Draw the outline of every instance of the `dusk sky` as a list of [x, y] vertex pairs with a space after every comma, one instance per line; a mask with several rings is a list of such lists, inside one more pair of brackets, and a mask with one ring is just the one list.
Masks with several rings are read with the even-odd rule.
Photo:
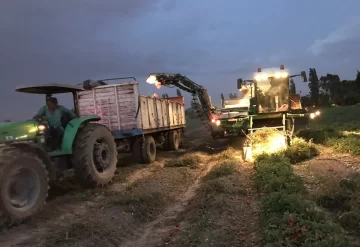
[[[360, 1], [352, 0], [339, 1], [331, 0], [261, 0], [255, 1], [213, 0], [37, 0], [2, 0], [0, 4], [0, 105], [0, 120], [18, 120], [30, 118], [45, 101], [41, 95], [30, 95], [14, 92], [18, 85], [41, 83], [58, 83], [77, 84], [87, 79], [100, 79], [114, 77], [135, 76], [140, 84], [140, 90], [143, 95], [149, 95], [153, 93], [175, 95], [175, 89], [158, 89], [145, 83], [146, 76], [153, 72], [181, 73], [207, 88], [214, 104], [218, 105], [221, 91], [225, 95], [236, 91], [236, 79], [240, 77], [249, 79], [258, 67], [274, 67], [283, 64], [291, 72], [296, 73], [314, 67], [320, 76], [326, 73], [336, 73], [343, 79], [354, 79], [357, 71], [360, 67], [360, 17], [358, 13], [360, 6]], [[304, 96], [308, 91], [307, 84], [297, 80], [297, 88]], [[60, 103], [71, 108], [70, 97], [59, 97]], [[188, 103], [191, 96], [184, 92]]]

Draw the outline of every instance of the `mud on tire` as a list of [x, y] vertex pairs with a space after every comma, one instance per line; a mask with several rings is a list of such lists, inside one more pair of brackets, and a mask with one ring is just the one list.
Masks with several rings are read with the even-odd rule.
[[27, 220], [40, 211], [45, 203], [48, 195], [49, 186], [48, 183], [49, 182], [48, 173], [45, 164], [36, 155], [30, 154], [14, 148], [6, 151], [0, 152], [0, 227], [9, 227], [18, 225]]
[[85, 127], [81, 129], [77, 135], [74, 146], [74, 150], [72, 159], [75, 169], [75, 175], [80, 184], [85, 188], [94, 188], [98, 186], [105, 186], [111, 181], [115, 173], [117, 165], [117, 151], [116, 144], [112, 135], [106, 127], [100, 124], [92, 123], [88, 123]]

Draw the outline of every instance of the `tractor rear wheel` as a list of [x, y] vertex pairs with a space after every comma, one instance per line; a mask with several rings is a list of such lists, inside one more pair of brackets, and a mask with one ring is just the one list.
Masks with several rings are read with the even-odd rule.
[[94, 123], [90, 123], [83, 127], [79, 132], [75, 141], [73, 156], [72, 160], [75, 168], [75, 174], [78, 180], [84, 188], [94, 188], [98, 186], [104, 186], [111, 182], [117, 167], [117, 151], [116, 144], [112, 135], [108, 129], [103, 125]]
[[0, 226], [14, 226], [22, 223], [40, 211], [45, 203], [48, 194], [49, 184], [48, 172], [45, 165], [42, 160], [35, 155], [30, 154], [14, 148], [6, 151], [0, 152]]

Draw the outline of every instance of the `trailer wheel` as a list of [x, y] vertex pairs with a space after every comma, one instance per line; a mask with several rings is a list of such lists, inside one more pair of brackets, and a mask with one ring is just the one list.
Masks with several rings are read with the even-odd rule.
[[45, 203], [48, 193], [49, 186], [48, 184], [49, 180], [46, 166], [40, 158], [33, 154], [31, 156], [30, 154], [17, 149], [13, 149], [1, 152], [0, 153], [0, 226], [14, 226], [22, 223], [40, 211]]
[[145, 139], [141, 149], [142, 158], [144, 162], [150, 164], [154, 162], [156, 158], [156, 144], [154, 138], [151, 136], [145, 136]]
[[144, 162], [144, 160], [142, 156], [142, 150], [143, 138], [141, 137], [137, 137], [134, 142], [132, 146], [132, 155], [133, 159], [136, 163], [143, 164]]
[[183, 147], [184, 137], [184, 131], [180, 131], [179, 134], [180, 135], [179, 148], [182, 148]]
[[168, 139], [169, 149], [172, 150], [177, 150], [179, 149], [180, 141], [180, 137], [179, 133], [175, 130], [173, 130], [168, 133]]
[[115, 173], [117, 166], [117, 151], [116, 144], [112, 135], [106, 127], [100, 124], [88, 123], [85, 127], [80, 130], [75, 141], [73, 157], [73, 162], [75, 169], [75, 174], [81, 184], [85, 188], [93, 188], [97, 186], [105, 186], [111, 181]]

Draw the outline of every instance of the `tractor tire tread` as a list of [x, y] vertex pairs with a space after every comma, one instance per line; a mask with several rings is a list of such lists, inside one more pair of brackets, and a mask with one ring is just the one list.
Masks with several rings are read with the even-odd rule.
[[[110, 178], [102, 179], [97, 179], [96, 176], [92, 170], [93, 159], [85, 150], [88, 146], [88, 141], [91, 137], [96, 128], [103, 128], [111, 134], [107, 128], [103, 125], [94, 123], [88, 123], [86, 126], [79, 130], [79, 132], [74, 143], [74, 148], [72, 162], [74, 166], [75, 170], [75, 174], [78, 180], [84, 188], [94, 188], [100, 186], [105, 186], [110, 183], [114, 175], [115, 175], [116, 165], [110, 168], [112, 170], [110, 173]], [[113, 138], [112, 139], [111, 143], [115, 148], [115, 153], [113, 159], [115, 158], [117, 164], [117, 155], [116, 144]]]
[[19, 225], [27, 221], [35, 215], [42, 210], [43, 207], [46, 203], [46, 201], [50, 187], [49, 186], [49, 174], [46, 165], [42, 159], [32, 153], [24, 152], [20, 149], [12, 147], [8, 149], [2, 150], [0, 153], [0, 181], [3, 181], [3, 175], [7, 176], [6, 170], [13, 167], [12, 163], [18, 159], [27, 159], [31, 160], [40, 165], [40, 169], [43, 170], [43, 175], [41, 184], [47, 188], [43, 192], [42, 196], [44, 201], [29, 215], [22, 218], [20, 217], [16, 218], [6, 214], [3, 202], [0, 196], [0, 228], [11, 228]]

